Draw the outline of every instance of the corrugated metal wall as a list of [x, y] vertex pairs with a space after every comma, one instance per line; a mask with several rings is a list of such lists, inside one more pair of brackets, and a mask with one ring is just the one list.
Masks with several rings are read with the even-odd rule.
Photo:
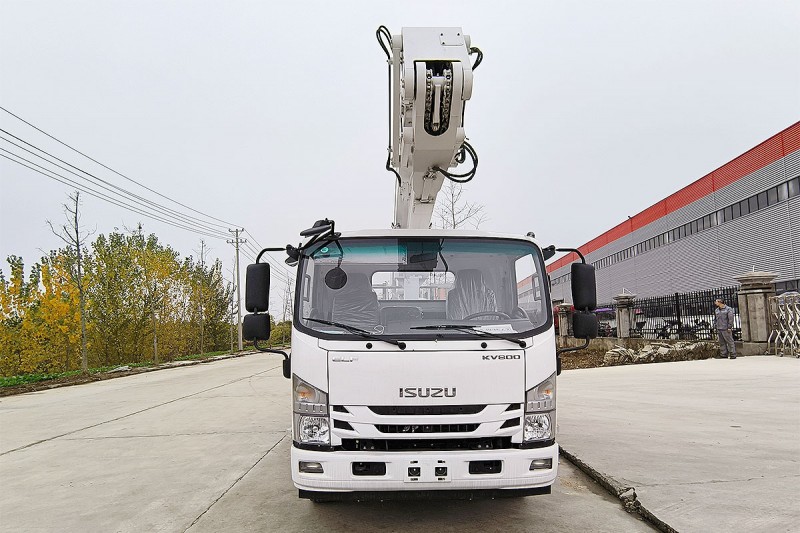
[[724, 284], [730, 285], [734, 276], [753, 270], [770, 271], [778, 274], [777, 281], [794, 279], [796, 257], [793, 253], [791, 245], [793, 238], [789, 221], [788, 201], [736, 219], [720, 227], [720, 260], [723, 266], [722, 275], [730, 281]]
[[[800, 278], [800, 196], [788, 200], [656, 248], [623, 261], [597, 270], [599, 302], [608, 302], [624, 288], [643, 297], [728, 286], [735, 283], [734, 277], [754, 269], [778, 273], [778, 281]], [[646, 210], [654, 219], [650, 223], [586, 255], [588, 263], [596, 261], [760, 192], [800, 175], [800, 149], [785, 156], [731, 183], [727, 175], [714, 175], [712, 180], [698, 180], [693, 187], [704, 187], [703, 191], [685, 189]], [[670, 213], [669, 201], [681, 203], [678, 197], [684, 190], [688, 195], [703, 192], [705, 196]], [[571, 300], [569, 282], [552, 285], [553, 299]], [[550, 273], [554, 280], [569, 272], [569, 265]], [[717, 190], [713, 190], [713, 183], [728, 183]], [[659, 218], [653, 217], [660, 211], [669, 213]], [[763, 150], [775, 150], [772, 145], [765, 144]]]
[[750, 196], [793, 177], [786, 175], [786, 166], [784, 157], [750, 174], [744, 178], [714, 192], [719, 207], [723, 207]]
[[[793, 279], [800, 279], [800, 197], [796, 197], [788, 200], [789, 222], [792, 247], [792, 254], [794, 258], [794, 266]], [[800, 174], [800, 169], [798, 169], [798, 174]]]

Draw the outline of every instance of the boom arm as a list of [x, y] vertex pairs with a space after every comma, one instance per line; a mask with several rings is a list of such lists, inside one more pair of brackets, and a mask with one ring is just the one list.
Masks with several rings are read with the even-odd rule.
[[[481, 53], [477, 48], [471, 48], [469, 36], [463, 34], [461, 28], [402, 28], [402, 34], [388, 38], [388, 30], [382, 27], [378, 31], [378, 38], [385, 37], [391, 46], [391, 54], [380, 41], [389, 56], [390, 74], [390, 142], [387, 168], [397, 175], [394, 222], [396, 228], [430, 228], [436, 198], [446, 177], [461, 182], [469, 181], [474, 174], [477, 164], [477, 155], [466, 140], [463, 124], [465, 104], [471, 97], [473, 81], [473, 69], [468, 56], [473, 52]], [[463, 174], [452, 174], [447, 170], [465, 161], [468, 154], [473, 162], [473, 170]]]

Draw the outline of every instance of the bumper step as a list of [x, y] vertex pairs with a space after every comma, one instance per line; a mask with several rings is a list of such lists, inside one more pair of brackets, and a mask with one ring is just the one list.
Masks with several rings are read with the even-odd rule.
[[363, 502], [409, 500], [469, 500], [511, 498], [547, 494], [551, 494], [551, 486], [521, 489], [495, 489], [473, 490], [432, 490], [412, 491], [330, 492], [299, 490], [299, 498], [309, 499], [315, 502]]

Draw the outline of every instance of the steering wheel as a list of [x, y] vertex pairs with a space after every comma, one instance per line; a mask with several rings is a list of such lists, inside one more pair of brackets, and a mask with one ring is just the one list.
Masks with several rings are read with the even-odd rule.
[[468, 320], [485, 316], [496, 316], [500, 318], [508, 319], [512, 318], [508, 314], [498, 311], [485, 311], [471, 314], [463, 318], [464, 320]]

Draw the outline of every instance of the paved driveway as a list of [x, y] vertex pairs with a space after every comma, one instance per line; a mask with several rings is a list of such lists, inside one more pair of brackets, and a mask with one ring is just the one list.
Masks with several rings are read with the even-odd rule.
[[641, 503], [663, 521], [681, 532], [738, 531], [797, 531], [800, 526], [800, 359], [765, 356], [628, 366], [565, 371], [558, 381], [559, 441], [563, 447], [598, 470], [635, 489]]
[[559, 477], [551, 495], [508, 500], [468, 502], [406, 502], [350, 504], [317, 504], [298, 499], [289, 473], [289, 381], [281, 377], [281, 356], [254, 355], [209, 364], [161, 371], [0, 399], [0, 529], [4, 531], [212, 531], [481, 531], [651, 531], [649, 526], [623, 511], [621, 505], [580, 472], [562, 461]]

